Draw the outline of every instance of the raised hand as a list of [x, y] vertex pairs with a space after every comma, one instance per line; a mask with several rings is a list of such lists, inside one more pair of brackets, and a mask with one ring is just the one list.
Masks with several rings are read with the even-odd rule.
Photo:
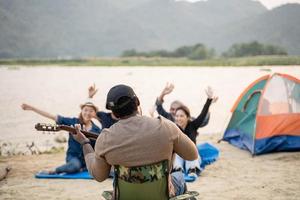
[[165, 95], [169, 94], [173, 91], [174, 87], [175, 86], [171, 83], [167, 82], [166, 86], [165, 87], [162, 91], [159, 97], [158, 98], [159, 101], [162, 102], [163, 102], [163, 99]]
[[214, 94], [213, 90], [209, 85], [205, 91], [208, 99], [212, 99], [212, 103], [214, 103], [218, 100], [218, 96], [214, 96]]
[[209, 99], [212, 99], [213, 97], [213, 91], [211, 87], [209, 85], [205, 90], [206, 94]]
[[93, 98], [93, 96], [97, 93], [98, 89], [97, 90], [94, 82], [93, 85], [88, 88], [88, 94], [89, 98]]
[[22, 109], [25, 110], [33, 110], [33, 107], [30, 105], [23, 103], [21, 106]]
[[174, 88], [174, 84], [167, 82], [167, 83], [161, 94], [166, 95], [171, 93], [172, 92]]
[[25, 110], [29, 110], [34, 112], [40, 115], [53, 120], [56, 121], [57, 121], [57, 116], [49, 113], [45, 111], [41, 110], [38, 108], [32, 106], [28, 104], [23, 103], [21, 106], [22, 109]]

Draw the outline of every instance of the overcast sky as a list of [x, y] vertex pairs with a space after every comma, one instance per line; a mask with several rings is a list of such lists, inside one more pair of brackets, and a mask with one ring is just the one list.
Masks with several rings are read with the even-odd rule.
[[[300, 3], [300, 0], [257, 0], [255, 1], [260, 1], [263, 5], [269, 9], [279, 6], [286, 3]], [[204, 0], [185, 0], [188, 1], [192, 2], [199, 1], [206, 1]]]

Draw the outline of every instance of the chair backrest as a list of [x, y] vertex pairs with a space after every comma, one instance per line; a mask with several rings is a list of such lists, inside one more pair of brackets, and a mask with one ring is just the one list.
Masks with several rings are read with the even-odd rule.
[[169, 171], [168, 160], [165, 160], [158, 163], [141, 166], [133, 167], [115, 166], [115, 183], [114, 190], [115, 188], [116, 199], [121, 200], [142, 200], [140, 199], [147, 200], [167, 200], [169, 195], [168, 194], [168, 181]]

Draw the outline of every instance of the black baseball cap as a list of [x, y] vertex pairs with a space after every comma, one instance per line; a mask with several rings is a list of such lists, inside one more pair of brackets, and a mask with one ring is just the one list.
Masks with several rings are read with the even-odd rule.
[[[136, 95], [131, 87], [126, 85], [121, 84], [115, 86], [110, 89], [107, 95], [106, 105], [106, 109], [110, 110], [123, 108], [125, 106], [133, 99], [137, 98]], [[118, 102], [121, 97], [129, 97], [128, 100], [128, 101], [121, 103], [123, 104], [118, 104]]]

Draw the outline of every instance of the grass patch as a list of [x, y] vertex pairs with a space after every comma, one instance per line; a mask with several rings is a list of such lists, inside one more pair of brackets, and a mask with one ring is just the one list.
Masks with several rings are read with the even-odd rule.
[[294, 65], [300, 65], [300, 56], [256, 56], [252, 57], [230, 58], [219, 58], [203, 60], [192, 60], [185, 58], [171, 58], [153, 57], [149, 58], [143, 57], [127, 57], [105, 58], [95, 58], [75, 59], [71, 60], [57, 59], [0, 59], [0, 66], [9, 66], [17, 69], [17, 65], [28, 66], [147, 66], [151, 67], [160, 66], [238, 66], [271, 66]]

